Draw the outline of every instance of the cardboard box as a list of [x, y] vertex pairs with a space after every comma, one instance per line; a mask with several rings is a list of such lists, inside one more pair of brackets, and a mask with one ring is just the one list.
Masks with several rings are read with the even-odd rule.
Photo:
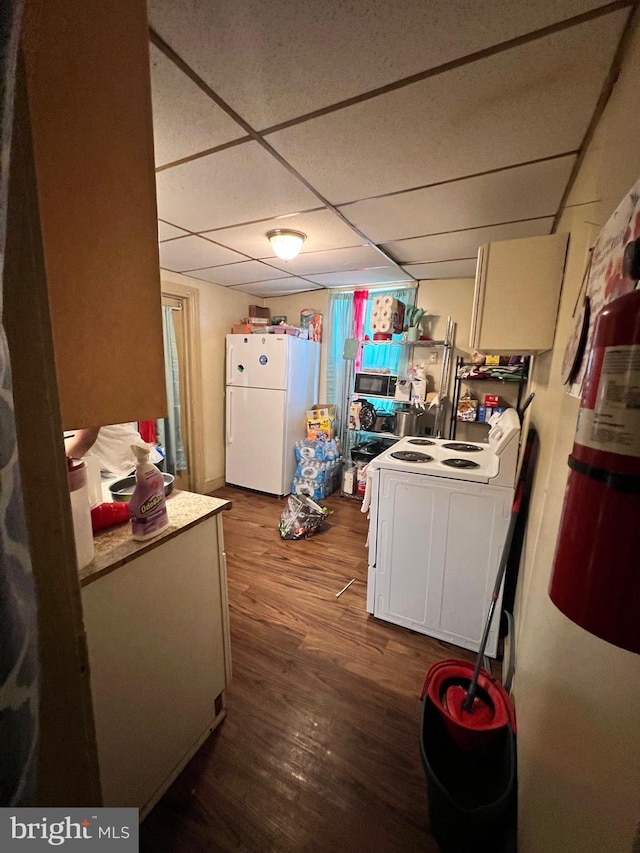
[[320, 418], [316, 419], [307, 419], [307, 440], [331, 440], [334, 436], [333, 421], [329, 418]]
[[411, 398], [411, 389], [412, 387], [411, 380], [405, 377], [398, 377], [396, 382], [394, 395], [394, 399], [403, 402], [409, 402]]
[[360, 430], [360, 418], [361, 404], [358, 400], [354, 402], [350, 403], [348, 429], [353, 430]]
[[335, 436], [335, 422], [336, 406], [332, 404], [316, 404], [310, 409], [306, 411], [307, 421], [307, 439], [312, 440], [319, 438], [327, 441]]
[[491, 365], [495, 366], [500, 364], [500, 355], [487, 355], [485, 358], [485, 364], [489, 366]]
[[240, 323], [238, 324], [233, 324], [231, 328], [231, 334], [251, 334], [251, 327], [249, 323]]
[[306, 412], [308, 419], [326, 418], [335, 419], [336, 410], [336, 406], [332, 404], [315, 404], [311, 409]]
[[490, 395], [486, 394], [484, 397], [484, 407], [496, 408], [499, 404], [499, 395]]
[[249, 305], [248, 312], [249, 316], [259, 318], [266, 318], [268, 321], [270, 318], [270, 309], [267, 307], [263, 307], [255, 305]]

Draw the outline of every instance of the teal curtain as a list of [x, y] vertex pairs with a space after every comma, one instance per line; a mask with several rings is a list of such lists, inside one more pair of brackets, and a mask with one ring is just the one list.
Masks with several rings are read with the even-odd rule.
[[173, 310], [170, 306], [162, 305], [165, 371], [168, 408], [168, 417], [157, 421], [158, 440], [165, 450], [165, 470], [169, 473], [174, 474], [187, 469], [181, 430], [181, 411], [179, 389], [179, 370], [175, 332], [173, 321]]
[[343, 410], [347, 393], [352, 389], [347, 389], [349, 362], [344, 361], [343, 354], [345, 341], [352, 336], [353, 322], [353, 292], [340, 292], [330, 291], [329, 296], [328, 314], [327, 359], [327, 403], [336, 405], [338, 434], [345, 414]]
[[[375, 346], [366, 346], [362, 348], [362, 370], [388, 368], [391, 374], [397, 374], [400, 366], [404, 348], [397, 346], [380, 344]], [[364, 329], [364, 334], [373, 340], [373, 333], [371, 329], [371, 317], [375, 296], [390, 296], [404, 303], [405, 307], [405, 315], [408, 310], [415, 307], [417, 288], [398, 288], [375, 289], [370, 291], [365, 318]], [[391, 402], [375, 400], [376, 409], [380, 411], [394, 411], [396, 406]], [[400, 341], [402, 336], [398, 334], [393, 336], [392, 340]]]

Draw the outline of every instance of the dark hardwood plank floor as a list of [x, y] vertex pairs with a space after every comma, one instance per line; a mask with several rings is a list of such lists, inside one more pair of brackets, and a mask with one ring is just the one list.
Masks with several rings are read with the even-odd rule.
[[[186, 768], [141, 827], [141, 850], [150, 853], [215, 853], [225, 851], [303, 853], [353, 851], [376, 853], [434, 852], [438, 849], [429, 832], [424, 776], [419, 757], [419, 693], [425, 672], [434, 661], [451, 657], [474, 659], [470, 653], [367, 616], [365, 609], [366, 581], [366, 521], [357, 502], [335, 496], [325, 501], [334, 511], [329, 528], [308, 541], [281, 541], [276, 527], [284, 501], [227, 487], [215, 495], [233, 499], [233, 508], [224, 518], [232, 634], [233, 680], [227, 692], [227, 718]], [[353, 577], [357, 581], [337, 600], [334, 595]]]

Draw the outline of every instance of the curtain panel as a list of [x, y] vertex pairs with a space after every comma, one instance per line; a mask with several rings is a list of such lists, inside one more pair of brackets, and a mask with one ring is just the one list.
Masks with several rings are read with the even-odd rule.
[[348, 415], [344, 411], [345, 401], [350, 390], [347, 386], [348, 368], [348, 363], [343, 357], [345, 341], [353, 336], [354, 318], [354, 305], [353, 292], [334, 292], [329, 293], [327, 350], [327, 402], [336, 406], [337, 416], [337, 432], [340, 436], [343, 419]]

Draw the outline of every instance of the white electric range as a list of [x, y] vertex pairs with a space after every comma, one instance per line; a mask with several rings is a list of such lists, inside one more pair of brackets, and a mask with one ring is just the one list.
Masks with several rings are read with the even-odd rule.
[[[507, 409], [490, 431], [487, 445], [437, 439], [408, 437], [401, 440], [370, 462], [363, 511], [370, 511], [367, 610], [376, 617], [472, 650], [478, 649], [507, 532], [514, 495], [521, 423], [515, 409]], [[499, 618], [495, 616], [485, 653], [496, 657]], [[501, 594], [496, 609], [500, 614]]]

